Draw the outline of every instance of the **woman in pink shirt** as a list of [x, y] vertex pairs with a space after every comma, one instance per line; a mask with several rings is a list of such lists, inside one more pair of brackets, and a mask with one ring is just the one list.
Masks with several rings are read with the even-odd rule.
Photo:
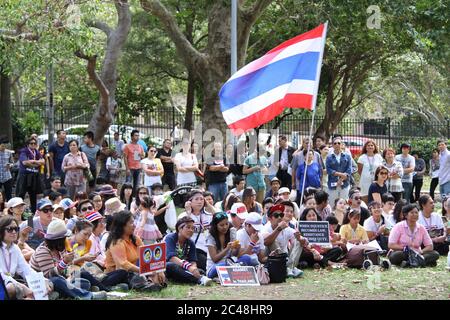
[[389, 259], [392, 264], [398, 265], [403, 267], [408, 266], [408, 255], [405, 249], [408, 248], [417, 252], [424, 257], [426, 266], [436, 266], [436, 262], [439, 258], [439, 253], [433, 250], [433, 243], [425, 227], [418, 223], [419, 215], [417, 207], [413, 204], [409, 204], [402, 208], [402, 213], [405, 219], [394, 226], [390, 234], [388, 247], [392, 250], [389, 255]]

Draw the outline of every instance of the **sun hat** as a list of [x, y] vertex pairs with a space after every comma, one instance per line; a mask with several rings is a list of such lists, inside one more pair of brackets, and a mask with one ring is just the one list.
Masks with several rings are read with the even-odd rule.
[[283, 187], [278, 190], [278, 194], [280, 195], [284, 193], [290, 193], [290, 192], [289, 188], [285, 187]]
[[105, 184], [99, 188], [98, 192], [101, 196], [106, 195], [112, 195], [117, 196], [117, 189], [114, 189], [111, 185], [107, 184]]
[[50, 240], [54, 240], [64, 238], [69, 236], [72, 234], [70, 230], [68, 230], [66, 226], [64, 221], [60, 219], [53, 219], [48, 226], [47, 231], [45, 235], [45, 239]]
[[21, 197], [13, 197], [7, 202], [6, 206], [9, 208], [13, 208], [19, 205], [25, 204], [25, 203]]
[[126, 205], [121, 202], [119, 198], [115, 197], [114, 198], [108, 199], [105, 203], [105, 215], [111, 215], [117, 212], [124, 210], [126, 207]]

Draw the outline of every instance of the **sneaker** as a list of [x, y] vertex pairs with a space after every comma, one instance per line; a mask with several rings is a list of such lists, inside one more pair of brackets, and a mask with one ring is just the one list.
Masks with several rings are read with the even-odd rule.
[[100, 291], [98, 292], [93, 292], [92, 295], [92, 300], [107, 300], [107, 295], [106, 291]]
[[287, 277], [289, 278], [293, 278], [295, 277], [292, 269], [291, 268], [287, 268]]
[[124, 283], [120, 283], [116, 285], [111, 287], [111, 291], [128, 291], [129, 289], [129, 288], [128, 284]]
[[303, 271], [299, 269], [294, 267], [292, 270], [293, 276], [295, 278], [302, 277], [304, 273]]
[[91, 286], [90, 291], [93, 292], [99, 292], [100, 290], [101, 289], [97, 286]]
[[202, 276], [200, 279], [200, 285], [204, 286], [208, 286], [212, 285], [213, 281], [213, 280], [205, 276]]

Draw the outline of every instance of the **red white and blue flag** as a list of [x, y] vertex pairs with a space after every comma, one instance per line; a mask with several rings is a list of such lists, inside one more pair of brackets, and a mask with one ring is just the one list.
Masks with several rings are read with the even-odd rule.
[[221, 110], [226, 123], [236, 136], [268, 122], [283, 112], [284, 108], [301, 108], [314, 110], [316, 102], [324, 47], [326, 38], [327, 24], [325, 23], [303, 34], [284, 42], [260, 58], [248, 64], [238, 71], [224, 84], [219, 93]]

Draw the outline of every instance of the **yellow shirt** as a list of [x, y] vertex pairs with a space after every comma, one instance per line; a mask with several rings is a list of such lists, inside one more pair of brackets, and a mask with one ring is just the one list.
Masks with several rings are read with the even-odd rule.
[[346, 224], [340, 227], [340, 234], [343, 239], [350, 240], [357, 240], [362, 241], [369, 240], [366, 230], [359, 224], [358, 225], [356, 229], [357, 230], [353, 230], [350, 224]]

